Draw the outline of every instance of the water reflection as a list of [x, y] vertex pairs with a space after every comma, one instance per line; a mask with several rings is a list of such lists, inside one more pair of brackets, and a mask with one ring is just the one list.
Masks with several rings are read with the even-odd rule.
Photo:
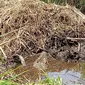
[[[51, 67], [52, 68], [50, 72], [47, 73], [50, 78], [53, 78], [56, 79], [58, 76], [61, 77], [63, 79], [63, 81], [66, 85], [85, 85], [85, 63], [82, 62], [70, 62], [68, 63], [68, 62], [63, 62], [59, 60], [56, 60], [56, 62], [53, 63], [56, 63], [56, 67], [55, 68], [58, 70], [55, 70], [55, 71], [53, 70], [53, 66]], [[50, 61], [51, 65], [53, 64]], [[57, 63], [56, 62], [57, 62]]]
[[[59, 77], [63, 78], [64, 83], [67, 83], [69, 85], [75, 85], [75, 83], [83, 83], [79, 85], [85, 85], [84, 78], [85, 80], [85, 63], [75, 62], [62, 62], [61, 60], [57, 59], [57, 60], [53, 58], [49, 58], [48, 61], [47, 66], [48, 64], [47, 68], [48, 69], [44, 71], [47, 72], [50, 77], [56, 78], [57, 76], [61, 76]], [[17, 75], [18, 74], [25, 71], [26, 70], [30, 70], [28, 72], [22, 75], [22, 78], [24, 76], [28, 79], [37, 80], [35, 79], [39, 78], [39, 71], [35, 68], [33, 66], [34, 61], [40, 56], [38, 55], [34, 56], [32, 56], [27, 59], [26, 58], [26, 62], [27, 66], [23, 67], [23, 66], [17, 70], [16, 71]]]
[[48, 76], [51, 78], [52, 78], [56, 79], [58, 76], [62, 78], [64, 83], [67, 85], [71, 85], [78, 84], [85, 85], [85, 84], [84, 80], [81, 80], [81, 73], [72, 71], [64, 70], [60, 72], [48, 72]]

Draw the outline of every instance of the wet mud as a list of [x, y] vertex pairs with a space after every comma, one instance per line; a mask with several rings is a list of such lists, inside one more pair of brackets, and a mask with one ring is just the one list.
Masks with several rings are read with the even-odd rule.
[[50, 57], [48, 60], [47, 67], [46, 71], [45, 69], [43, 73], [43, 71], [40, 71], [33, 66], [34, 62], [34, 60], [35, 62], [38, 57], [39, 59], [39, 55], [35, 55], [37, 56], [32, 56], [26, 59], [26, 62], [27, 66], [25, 67], [22, 66], [18, 68], [15, 72], [17, 74], [18, 74], [22, 72], [27, 71], [27, 72], [18, 77], [22, 77], [20, 78], [24, 80], [22, 81], [26, 81], [25, 78], [31, 80], [29, 81], [33, 81], [38, 82], [39, 81], [39, 77], [41, 77], [42, 80], [45, 79], [45, 75], [44, 72], [48, 74], [50, 78], [57, 78], [59, 75], [62, 79], [63, 77], [64, 83], [66, 83], [68, 85], [72, 84], [76, 85], [74, 84], [80, 84], [84, 85], [85, 81], [84, 83], [85, 75], [85, 70], [84, 72], [85, 63], [77, 62], [65, 62], [60, 60], [62, 59], [59, 59], [55, 60], [57, 59]]

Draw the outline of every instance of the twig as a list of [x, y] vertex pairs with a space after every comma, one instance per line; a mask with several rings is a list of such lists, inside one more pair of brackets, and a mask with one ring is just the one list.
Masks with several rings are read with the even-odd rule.
[[7, 33], [0, 35], [0, 37], [3, 37], [9, 34], [14, 32], [14, 33], [20, 29], [16, 29], [16, 30], [11, 31]]
[[83, 19], [85, 20], [85, 15], [79, 11], [79, 10], [74, 7], [73, 8], [72, 10], [76, 13]]
[[7, 57], [4, 51], [0, 45], [0, 49], [3, 54], [5, 59], [7, 59]]
[[85, 38], [73, 38], [67, 37], [68, 40], [77, 41], [78, 41], [78, 53], [80, 51], [81, 47], [81, 42], [79, 41], [84, 41], [85, 39]]
[[68, 37], [65, 39], [76, 41], [84, 41], [85, 39], [85, 38], [74, 38]]
[[5, 45], [11, 52], [12, 50], [13, 49], [9, 49], [11, 48], [7, 45]]
[[81, 43], [78, 43], [78, 53], [81, 49]]
[[9, 42], [18, 38], [19, 37], [15, 37], [11, 39], [0, 44], [0, 46], [1, 46]]
[[24, 66], [26, 66], [26, 63], [23, 57], [22, 56], [17, 54], [17, 55], [21, 61], [21, 64]]

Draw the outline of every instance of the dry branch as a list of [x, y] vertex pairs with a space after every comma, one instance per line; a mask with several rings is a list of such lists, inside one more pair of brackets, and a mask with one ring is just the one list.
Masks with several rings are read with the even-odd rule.
[[74, 7], [73, 6], [73, 11], [77, 14], [84, 20], [85, 20], [85, 15], [79, 11], [79, 10]]
[[85, 41], [85, 38], [75, 38], [67, 37], [66, 39], [74, 41]]
[[5, 59], [7, 59], [7, 57], [4, 51], [0, 45], [0, 49], [3, 54]]
[[7, 43], [12, 41], [13, 40], [17, 39], [19, 37], [15, 37], [11, 39], [0, 44], [0, 46], [1, 46]]
[[11, 31], [7, 33], [0, 35], [0, 37], [3, 37], [8, 35], [14, 32], [14, 33], [20, 29], [16, 29], [16, 30]]

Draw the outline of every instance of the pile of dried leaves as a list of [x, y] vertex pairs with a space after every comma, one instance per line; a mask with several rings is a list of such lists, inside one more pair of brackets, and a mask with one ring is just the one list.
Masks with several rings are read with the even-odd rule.
[[12, 58], [16, 58], [17, 57], [22, 56], [21, 59], [27, 57], [29, 56], [27, 55], [34, 55], [43, 51], [45, 51], [49, 53], [54, 57], [58, 57], [65, 60], [83, 60], [85, 59], [84, 55], [85, 57], [85, 38], [85, 16], [78, 10], [74, 7], [66, 6], [60, 6], [53, 4], [47, 4], [41, 1], [37, 0], [20, 0], [15, 4], [11, 5], [8, 7], [1, 8], [0, 13], [0, 45], [1, 55], [2, 55], [6, 58], [7, 58], [11, 61], [13, 61]]

